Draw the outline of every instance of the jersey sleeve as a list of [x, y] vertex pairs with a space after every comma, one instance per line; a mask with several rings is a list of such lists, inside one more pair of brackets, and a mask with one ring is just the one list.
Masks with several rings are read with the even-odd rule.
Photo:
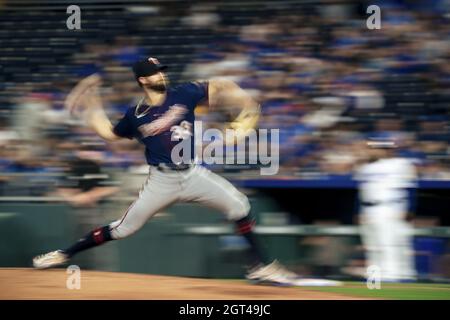
[[189, 92], [193, 98], [194, 101], [193, 101], [196, 105], [201, 102], [208, 99], [208, 82], [206, 81], [193, 81], [195, 82], [191, 82], [187, 85]]
[[132, 139], [134, 135], [134, 132], [132, 124], [129, 117], [129, 113], [127, 112], [116, 124], [113, 129], [114, 134], [118, 136], [130, 139]]

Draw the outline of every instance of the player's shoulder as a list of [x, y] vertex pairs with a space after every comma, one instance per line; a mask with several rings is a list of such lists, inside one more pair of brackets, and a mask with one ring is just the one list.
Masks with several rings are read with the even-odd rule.
[[384, 172], [386, 166], [382, 159], [377, 160], [373, 161], [360, 165], [358, 170], [359, 174], [364, 175], [362, 176], [378, 174], [381, 172]]
[[412, 159], [401, 157], [394, 157], [392, 158], [384, 159], [384, 163], [390, 166], [395, 167], [401, 167], [414, 165]]
[[207, 88], [208, 82], [209, 81], [203, 80], [194, 80], [196, 81], [191, 81], [182, 83], [175, 86], [171, 89], [175, 92], [181, 93], [185, 92], [189, 92], [201, 90], [205, 90]]
[[417, 160], [413, 158], [400, 157], [395, 159], [398, 161], [396, 163], [398, 169], [399, 167], [399, 170], [408, 171], [414, 171], [418, 162]]

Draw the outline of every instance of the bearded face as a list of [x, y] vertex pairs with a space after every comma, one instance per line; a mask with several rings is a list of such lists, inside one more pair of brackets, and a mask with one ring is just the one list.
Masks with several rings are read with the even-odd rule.
[[144, 77], [139, 77], [139, 81], [143, 87], [158, 92], [164, 92], [167, 90], [168, 84], [168, 80], [166, 75], [162, 72], [157, 72], [159, 73], [150, 76]]

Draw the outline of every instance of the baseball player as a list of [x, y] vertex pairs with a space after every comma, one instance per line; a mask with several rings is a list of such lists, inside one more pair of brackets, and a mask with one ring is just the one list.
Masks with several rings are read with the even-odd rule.
[[77, 253], [113, 240], [123, 239], [137, 232], [153, 215], [176, 202], [195, 202], [218, 209], [237, 227], [237, 232], [245, 238], [249, 244], [252, 262], [246, 275], [247, 279], [260, 283], [288, 284], [297, 275], [287, 270], [276, 261], [269, 263], [263, 255], [253, 233], [254, 221], [250, 214], [250, 206], [247, 197], [226, 180], [203, 167], [194, 163], [194, 152], [187, 157], [189, 161], [173, 162], [172, 151], [177, 144], [188, 141], [194, 146], [194, 108], [202, 101], [208, 102], [210, 108], [214, 108], [226, 102], [242, 107], [240, 113], [230, 127], [238, 130], [236, 140], [242, 139], [248, 129], [254, 128], [259, 118], [259, 105], [235, 83], [227, 80], [213, 79], [208, 81], [190, 82], [169, 88], [169, 83], [164, 71], [167, 67], [154, 58], [137, 61], [133, 66], [135, 77], [145, 95], [136, 106], [129, 108], [124, 116], [113, 126], [104, 111], [98, 91], [100, 78], [97, 74], [86, 78], [77, 85], [66, 100], [66, 107], [75, 112], [81, 104], [86, 122], [99, 136], [108, 141], [113, 141], [124, 138], [135, 138], [145, 146], [145, 154], [149, 169], [149, 174], [137, 198], [129, 207], [120, 219], [102, 227], [95, 229], [70, 247], [38, 256], [33, 259], [34, 267], [40, 269], [54, 267], [65, 263]]
[[369, 161], [358, 168], [356, 172], [356, 178], [359, 182], [361, 237], [367, 253], [366, 261], [367, 267], [376, 266], [381, 273], [381, 281], [394, 281], [416, 280], [416, 273], [413, 256], [413, 228], [406, 219], [407, 215], [411, 211], [412, 197], [412, 191], [416, 186], [417, 173], [415, 167], [410, 159], [400, 158], [395, 155], [396, 142], [393, 140], [375, 139], [369, 142], [369, 148], [366, 153], [369, 157]]

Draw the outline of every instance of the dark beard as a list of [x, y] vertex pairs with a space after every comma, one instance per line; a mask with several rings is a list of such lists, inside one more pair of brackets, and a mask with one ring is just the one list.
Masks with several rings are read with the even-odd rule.
[[147, 88], [157, 92], [166, 92], [167, 88], [165, 84], [151, 84], [153, 85], [148, 85], [146, 86]]

